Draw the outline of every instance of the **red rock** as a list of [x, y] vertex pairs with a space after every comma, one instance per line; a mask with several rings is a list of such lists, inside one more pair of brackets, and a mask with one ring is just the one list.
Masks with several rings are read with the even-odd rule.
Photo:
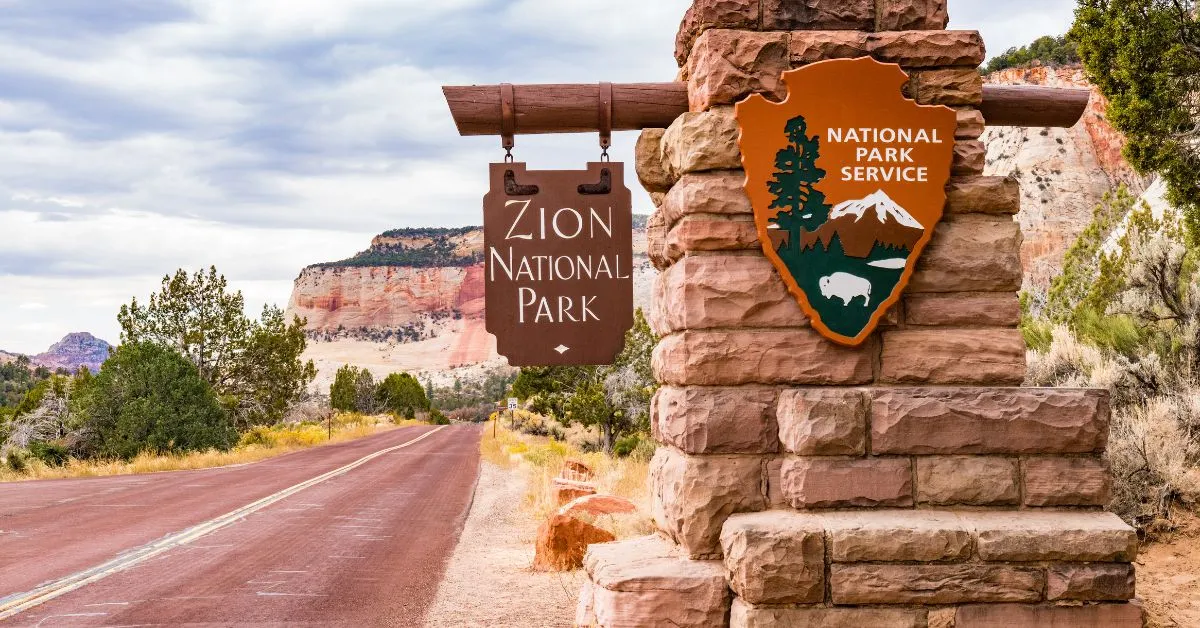
[[791, 64], [796, 67], [819, 61], [838, 58], [857, 58], [869, 55], [867, 43], [868, 34], [860, 31], [792, 31], [789, 40], [789, 51]]
[[636, 507], [633, 503], [626, 499], [609, 495], [586, 495], [578, 498], [560, 507], [556, 514], [567, 516], [574, 516], [585, 513], [594, 516], [631, 513], [636, 511]]
[[839, 0], [832, 2], [825, 0], [762, 0], [762, 29], [771, 31], [782, 30], [859, 30], [868, 31], [875, 29], [875, 0]]
[[976, 69], [985, 59], [984, 42], [977, 31], [916, 30], [882, 32], [870, 35], [868, 42], [869, 53], [878, 60], [889, 63], [896, 63], [909, 68], [921, 68], [955, 66], [968, 66]]
[[944, 29], [948, 23], [947, 0], [878, 0], [876, 31], [933, 30]]
[[1025, 486], [1025, 503], [1029, 506], [1106, 506], [1111, 498], [1111, 477], [1107, 465], [1099, 458], [1028, 458], [1022, 462]]
[[786, 87], [782, 81], [782, 73], [790, 68], [787, 33], [718, 29], [709, 29], [699, 36], [688, 59], [689, 102], [691, 111], [704, 111], [716, 105], [731, 105], [754, 93], [764, 94], [777, 101], [786, 97]]
[[685, 216], [695, 214], [708, 214], [751, 217], [753, 212], [750, 202], [744, 191], [745, 174], [741, 171], [718, 171], [684, 175], [665, 197], [661, 208], [666, 224], [671, 225]]
[[782, 490], [789, 504], [795, 508], [829, 508], [911, 506], [913, 502], [912, 464], [909, 458], [879, 458], [857, 459], [823, 458], [788, 458], [783, 461], [781, 473]]
[[533, 569], [537, 571], [569, 571], [581, 567], [588, 544], [603, 543], [616, 540], [611, 533], [568, 515], [556, 514], [539, 527]]
[[826, 531], [829, 561], [840, 563], [865, 562], [918, 562], [966, 560], [970, 557], [973, 546], [972, 532], [957, 515], [950, 511], [889, 509], [836, 512], [817, 515]]
[[1055, 564], [1048, 567], [1047, 599], [1052, 601], [1065, 600], [1092, 601], [1125, 601], [1135, 598], [1135, 573], [1133, 565], [1125, 563], [1114, 563], [1108, 564], [1096, 563], [1094, 564]]
[[930, 292], [1015, 292], [1020, 289], [1022, 279], [1021, 252], [1022, 237], [1019, 224], [1008, 218], [979, 215], [971, 215], [945, 220], [936, 227], [934, 236], [918, 262], [908, 288], [907, 294]]
[[664, 159], [667, 166], [670, 178], [677, 180], [686, 174], [716, 170], [730, 170], [742, 168], [738, 141], [739, 129], [731, 106], [713, 107], [706, 111], [685, 113], [675, 120], [665, 133], [662, 142]]
[[1020, 322], [1020, 306], [1017, 294], [1011, 292], [979, 293], [919, 293], [906, 296], [904, 300], [907, 325], [919, 326], [1004, 327], [1017, 327]]
[[726, 521], [720, 536], [725, 564], [731, 587], [740, 599], [756, 604], [783, 604], [816, 603], [823, 601], [825, 596], [824, 578], [825, 564], [824, 533], [819, 524], [801, 514], [783, 511], [770, 511], [761, 513], [735, 515]]
[[977, 139], [982, 135], [986, 127], [985, 121], [982, 114], [978, 109], [970, 108], [959, 108], [956, 112], [957, 122], [956, 133], [955, 135], [956, 139]]
[[879, 388], [874, 390], [871, 412], [871, 450], [877, 454], [988, 454], [1087, 453], [1102, 451], [1107, 441], [1109, 409], [1108, 395], [1105, 391], [1070, 389], [999, 388]]
[[994, 628], [1000, 626], [1031, 626], [1061, 628], [1143, 628], [1143, 610], [1139, 603], [1124, 604], [1109, 604], [1067, 607], [1007, 604], [962, 606], [957, 610], [955, 628]]
[[971, 177], [952, 177], [947, 186], [947, 199], [946, 212], [953, 214], [974, 213], [1015, 215], [1021, 209], [1020, 188], [1019, 182], [1015, 178], [992, 176], [973, 176]]
[[780, 395], [777, 416], [779, 439], [786, 450], [795, 454], [816, 456], [837, 455], [864, 455], [866, 446], [866, 422], [868, 403], [865, 391], [858, 389], [828, 388], [784, 390]]
[[878, 353], [877, 344], [872, 340], [857, 348], [846, 348], [831, 343], [810, 329], [740, 330], [738, 331], [685, 331], [663, 338], [654, 351], [653, 366], [659, 382], [675, 385], [731, 385], [754, 384], [839, 385], [857, 385], [869, 383], [873, 378], [874, 361]]
[[689, 454], [760, 454], [773, 453], [778, 450], [778, 440], [775, 422], [775, 405], [777, 393], [774, 389], [761, 387], [694, 387], [680, 388], [665, 386], [659, 389], [652, 404], [651, 417], [655, 438], [661, 442], [672, 445]]
[[652, 497], [653, 518], [660, 529], [679, 544], [686, 555], [693, 558], [719, 557], [721, 553], [719, 538], [722, 525], [729, 516], [741, 512], [763, 511], [766, 505], [762, 490], [762, 459], [751, 457], [688, 456], [661, 447], [652, 461], [649, 474]]
[[805, 325], [808, 320], [769, 261], [761, 256], [702, 255], [685, 257], [664, 273], [664, 285], [657, 307], [661, 309], [664, 328], [671, 331], [694, 329], [734, 327], [799, 327]]
[[981, 140], [960, 140], [955, 143], [952, 167], [952, 175], [959, 176], [982, 175], [985, 166], [987, 149]]
[[1043, 569], [1011, 566], [971, 564], [933, 565], [835, 564], [830, 567], [831, 595], [833, 603], [839, 605], [872, 604], [949, 604], [979, 602], [1035, 602], [1041, 600], [1045, 579]]
[[666, 252], [668, 258], [675, 260], [682, 258], [685, 253], [701, 251], [730, 251], [761, 250], [757, 229], [754, 222], [737, 217], [690, 215], [677, 222], [667, 235]]
[[771, 606], [757, 607], [735, 598], [731, 609], [730, 628], [784, 628], [807, 627], [835, 628], [927, 628], [926, 613], [923, 609], [901, 609], [854, 607], [835, 608], [817, 607], [785, 607]]
[[758, 30], [760, 18], [760, 0], [695, 0], [686, 12], [676, 38], [675, 56], [680, 68], [686, 65], [694, 44], [701, 33], [711, 28]]
[[664, 211], [660, 210], [653, 213], [647, 221], [647, 254], [653, 266], [660, 271], [669, 267], [672, 261], [666, 257], [666, 246], [667, 226], [664, 221]]
[[1056, 511], [1024, 510], [1020, 511], [983, 511], [963, 513], [962, 517], [976, 531], [976, 553], [984, 561], [1006, 561], [1131, 562], [1137, 555], [1137, 536], [1133, 529], [1112, 513], [1089, 511]]
[[917, 471], [918, 503], [987, 506], [1016, 505], [1020, 500], [1018, 464], [1016, 458], [1007, 458], [976, 456], [933, 456], [916, 458]]
[[663, 163], [661, 147], [662, 138], [665, 133], [665, 129], [643, 129], [635, 145], [635, 167], [639, 181], [648, 192], [668, 192], [673, 183]]
[[948, 68], [944, 69], [923, 70], [911, 72], [909, 89], [912, 96], [922, 104], [938, 104], [950, 106], [977, 106], [982, 103], [983, 85], [981, 76], [976, 68]]
[[584, 565], [592, 582], [591, 611], [598, 625], [607, 627], [650, 626], [668, 625], [686, 628], [705, 628], [724, 625], [729, 611], [730, 597], [722, 564], [718, 561], [693, 561], [680, 556], [675, 547], [660, 537], [653, 536], [591, 546], [584, 560]]
[[1018, 329], [987, 328], [983, 329], [910, 329], [884, 332], [879, 382], [893, 384], [925, 384], [1019, 385], [1025, 378], [1026, 346]]
[[555, 494], [556, 505], [560, 506], [564, 505], [578, 498], [596, 493], [595, 485], [585, 482], [578, 482], [556, 478], [553, 483]]

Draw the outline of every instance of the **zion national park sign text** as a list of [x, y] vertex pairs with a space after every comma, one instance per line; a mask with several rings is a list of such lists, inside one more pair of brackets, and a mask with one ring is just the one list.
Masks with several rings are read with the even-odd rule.
[[790, 95], [783, 103], [773, 103], [756, 94], [737, 105], [742, 159], [747, 175], [745, 187], [752, 204], [763, 248], [819, 333], [846, 346], [860, 344], [869, 336], [888, 309], [898, 301], [942, 214], [953, 155], [956, 113], [945, 106], [922, 106], [903, 96], [901, 90], [908, 78], [899, 66], [864, 58], [820, 62], [783, 74]]

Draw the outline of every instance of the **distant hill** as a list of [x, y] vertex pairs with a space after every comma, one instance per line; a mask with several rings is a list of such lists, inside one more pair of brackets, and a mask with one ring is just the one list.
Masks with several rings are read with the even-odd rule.
[[388, 267], [426, 268], [439, 267], [466, 267], [482, 262], [482, 227], [462, 227], [458, 228], [407, 228], [387, 231], [373, 239], [370, 248], [344, 260], [316, 264], [309, 268]]
[[[61, 369], [72, 372], [83, 366], [94, 372], [98, 371], [102, 363], [107, 359], [111, 347], [109, 343], [86, 332], [70, 333], [42, 353], [29, 357], [30, 364], [35, 367], [41, 366], [54, 371]], [[15, 361], [21, 354], [0, 351], [0, 364], [6, 364]]]

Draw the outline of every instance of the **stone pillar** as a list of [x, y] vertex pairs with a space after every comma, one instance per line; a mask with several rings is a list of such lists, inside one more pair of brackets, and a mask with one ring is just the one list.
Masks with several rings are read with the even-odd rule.
[[[652, 405], [653, 434], [659, 443], [650, 478], [659, 536], [591, 547], [577, 622], [607, 627], [664, 626], [1141, 626], [1141, 607], [1133, 602], [1136, 533], [1104, 508], [1110, 481], [1103, 459], [1110, 409], [1105, 391], [1023, 388], [1026, 348], [1018, 330], [1021, 233], [1014, 219], [1021, 195], [1015, 180], [983, 176], [982, 82], [976, 68], [985, 58], [983, 43], [976, 32], [946, 31], [946, 0], [696, 0], [682, 22], [676, 52], [692, 109], [666, 129], [646, 130], [637, 144], [638, 176], [658, 206], [650, 225], [650, 256], [659, 269], [650, 324], [663, 336], [653, 358], [661, 388]], [[906, 93], [921, 103], [951, 105], [960, 115], [946, 214], [901, 301], [869, 341], [854, 350], [833, 344], [815, 333], [760, 246], [743, 180], [732, 104], [752, 93], [783, 97], [781, 72], [820, 60], [863, 56], [900, 64], [911, 76]]]

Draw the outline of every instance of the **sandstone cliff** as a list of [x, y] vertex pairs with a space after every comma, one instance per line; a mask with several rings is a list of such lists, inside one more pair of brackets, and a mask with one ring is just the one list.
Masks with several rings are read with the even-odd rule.
[[1020, 180], [1023, 194], [1021, 210], [1017, 217], [1024, 235], [1022, 254], [1026, 287], [1046, 287], [1061, 268], [1063, 254], [1090, 220], [1093, 208], [1106, 192], [1123, 183], [1135, 194], [1142, 194], [1150, 182], [1135, 173], [1120, 155], [1125, 142], [1120, 134], [1110, 126], [1105, 118], [1106, 100], [1087, 81], [1079, 66], [1056, 67], [1037, 66], [1027, 68], [1015, 68], [992, 73], [985, 79], [990, 83], [1092, 88], [1092, 98], [1081, 122], [1071, 129], [992, 127], [983, 136], [988, 151], [985, 175], [1014, 175]]

